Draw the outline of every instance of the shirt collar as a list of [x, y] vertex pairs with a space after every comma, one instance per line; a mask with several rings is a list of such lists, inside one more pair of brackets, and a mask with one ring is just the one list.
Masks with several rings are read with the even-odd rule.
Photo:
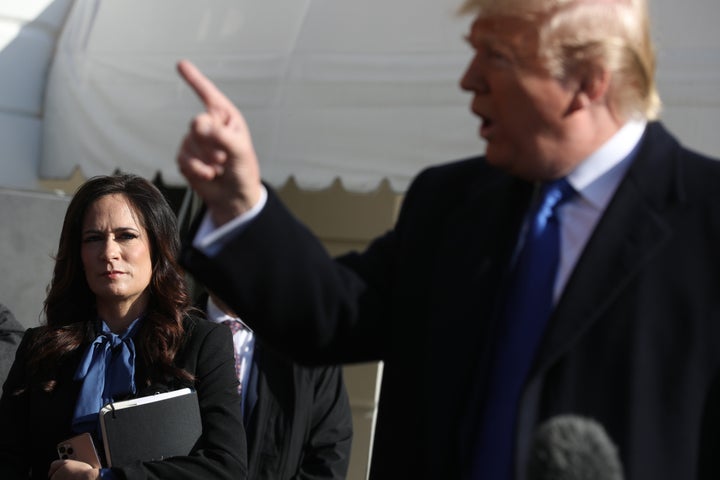
[[214, 303], [209, 296], [207, 300], [206, 311], [206, 315], [208, 320], [216, 323], [221, 323], [225, 321], [236, 321], [242, 324], [244, 327], [249, 329], [239, 318], [230, 316], [225, 313]]
[[597, 150], [579, 164], [567, 177], [569, 182], [582, 198], [597, 208], [605, 208], [631, 163], [632, 154], [638, 145], [647, 125], [647, 121], [634, 119], [627, 122], [622, 128]]

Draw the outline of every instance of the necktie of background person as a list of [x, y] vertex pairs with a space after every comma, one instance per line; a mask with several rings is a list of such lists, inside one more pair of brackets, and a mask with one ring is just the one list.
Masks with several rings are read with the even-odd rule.
[[523, 243], [509, 281], [504, 313], [501, 320], [485, 402], [472, 472], [474, 478], [490, 478], [500, 480], [513, 478], [513, 462], [515, 422], [520, 395], [536, 351], [553, 308], [553, 292], [560, 254], [560, 227], [557, 210], [560, 205], [572, 197], [575, 192], [565, 178], [542, 184], [536, 203], [530, 213]]
[[[247, 383], [254, 344], [254, 336], [252, 331], [239, 321], [234, 319], [229, 319], [221, 321], [231, 329], [233, 335], [235, 344], [240, 346], [240, 348], [235, 348], [235, 366], [236, 374], [239, 380], [238, 391], [243, 396], [243, 406], [246, 394], [244, 387]], [[241, 339], [235, 339], [236, 335], [241, 335]]]

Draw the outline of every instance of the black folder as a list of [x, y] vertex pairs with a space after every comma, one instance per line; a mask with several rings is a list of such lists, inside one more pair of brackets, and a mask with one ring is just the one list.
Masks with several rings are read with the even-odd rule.
[[171, 457], [189, 454], [202, 434], [202, 425], [196, 391], [186, 388], [184, 389], [108, 404], [100, 410], [100, 423], [107, 465], [110, 467], [126, 465], [136, 461], [162, 460]]

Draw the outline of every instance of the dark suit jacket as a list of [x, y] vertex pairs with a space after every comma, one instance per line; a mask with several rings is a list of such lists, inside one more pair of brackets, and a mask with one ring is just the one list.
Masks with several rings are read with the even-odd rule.
[[[293, 362], [263, 343], [261, 339], [256, 339], [248, 388], [245, 426], [247, 437], [249, 480], [332, 479], [341, 480], [346, 477], [350, 456], [352, 436], [352, 417], [349, 402], [342, 375], [342, 370], [339, 366], [317, 367], [306, 367]], [[207, 293], [202, 292], [195, 303], [198, 309], [205, 310], [207, 305]]]
[[[497, 299], [502, 297], [509, 260], [530, 197], [531, 185], [489, 167], [481, 157], [428, 169], [417, 177], [408, 191], [395, 229], [375, 241], [364, 253], [331, 262], [317, 240], [289, 214], [272, 192], [264, 210], [212, 260], [186, 246], [182, 262], [234, 309], [256, 332], [279, 348], [307, 361], [328, 362], [381, 359], [385, 362], [372, 464], [372, 478], [461, 478], [467, 469], [497, 324]], [[522, 471], [531, 433], [542, 420], [561, 413], [585, 414], [599, 421], [618, 445], [627, 479], [719, 478], [720, 376], [720, 163], [683, 149], [659, 123], [649, 124], [635, 159], [582, 253], [547, 328], [521, 399], [517, 432], [517, 469]]]
[[25, 329], [15, 318], [13, 314], [4, 305], [0, 304], [0, 384], [4, 383], [15, 357], [15, 354], [19, 344], [22, 339]]
[[[119, 467], [119, 475], [127, 480], [142, 479], [217, 479], [236, 480], [247, 476], [246, 446], [243, 431], [235, 373], [231, 335], [227, 328], [189, 318], [184, 322], [188, 332], [185, 346], [176, 357], [176, 364], [196, 376], [197, 380], [191, 385], [169, 383], [165, 388], [169, 390], [189, 386], [197, 390], [203, 426], [203, 435], [191, 455], [154, 462], [140, 462]], [[80, 384], [72, 379], [87, 344], [83, 345], [67, 358], [61, 366], [56, 388], [50, 394], [34, 388], [19, 395], [12, 394], [15, 389], [24, 383], [27, 349], [39, 330], [29, 329], [19, 349], [17, 359], [11, 370], [0, 402], [0, 476], [4, 480], [25, 479], [29, 478], [46, 480], [50, 461], [57, 459], [56, 444], [74, 435], [70, 428]], [[144, 368], [139, 357], [136, 369]]]
[[331, 479], [342, 480], [346, 475], [349, 462], [352, 434], [352, 417], [340, 367], [303, 367], [278, 354], [258, 341], [255, 349], [252, 375], [255, 398], [246, 424], [248, 448], [249, 480]]

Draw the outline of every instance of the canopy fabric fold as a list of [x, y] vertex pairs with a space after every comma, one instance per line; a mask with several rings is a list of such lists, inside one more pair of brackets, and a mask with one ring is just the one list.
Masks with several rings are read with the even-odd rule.
[[[323, 189], [338, 179], [350, 191], [371, 191], [384, 179], [399, 193], [424, 166], [478, 154], [485, 149], [477, 131], [479, 122], [469, 113], [470, 96], [460, 90], [457, 83], [472, 54], [463, 39], [472, 18], [456, 15], [461, 0], [206, 0], [32, 0], [49, 6], [36, 25], [53, 24], [63, 17], [56, 13], [72, 4], [52, 59], [42, 110], [24, 119], [39, 101], [35, 91], [43, 85], [30, 77], [24, 90], [16, 74], [8, 77], [11, 89], [0, 98], [0, 121], [10, 153], [4, 161], [16, 172], [31, 160], [25, 176], [32, 176], [36, 163], [40, 178], [67, 178], [79, 167], [86, 177], [124, 169], [151, 178], [159, 173], [169, 185], [184, 185], [175, 165], [175, 154], [189, 122], [203, 107], [174, 71], [180, 58], [192, 59], [240, 108], [249, 122], [265, 181], [280, 186], [292, 175], [303, 189]], [[658, 84], [664, 103], [662, 120], [689, 146], [716, 157], [720, 151], [720, 137], [714, 133], [720, 105], [715, 93], [720, 72], [720, 30], [713, 26], [720, 3], [706, 1], [693, 10], [670, 0], [650, 1], [658, 56]], [[31, 48], [38, 29], [25, 28], [12, 48], [6, 47], [0, 61], [13, 62], [21, 44]], [[28, 107], [18, 115], [16, 90], [23, 90]]]
[[192, 60], [238, 105], [249, 123], [265, 181], [280, 186], [292, 175], [303, 189], [321, 189], [339, 179], [348, 191], [370, 191], [386, 178], [394, 190], [402, 191], [423, 166], [481, 153], [484, 148], [468, 106], [470, 97], [458, 88], [458, 80], [472, 53], [463, 40], [471, 19], [457, 15], [458, 0], [415, 0], [408, 2], [329, 0], [267, 0], [260, 2], [221, 0], [202, 2], [195, 0], [76, 0], [68, 17], [51, 66], [46, 92], [40, 178], [67, 178], [78, 166], [86, 176], [109, 173], [118, 169], [152, 177], [159, 171], [167, 184], [184, 184], [174, 162], [177, 148], [191, 118], [203, 107], [175, 72], [175, 63], [183, 57]]

